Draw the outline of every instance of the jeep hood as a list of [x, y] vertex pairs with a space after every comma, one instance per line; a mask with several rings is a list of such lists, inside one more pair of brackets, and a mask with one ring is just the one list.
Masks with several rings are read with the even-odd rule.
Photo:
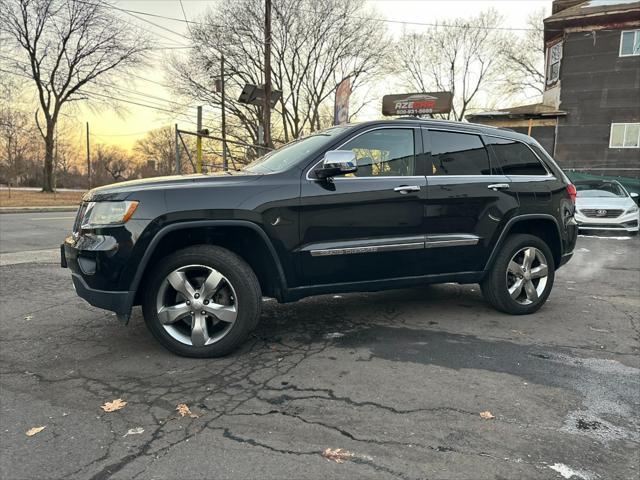
[[96, 201], [123, 200], [131, 194], [142, 191], [181, 188], [193, 186], [215, 186], [232, 185], [242, 183], [248, 183], [256, 180], [262, 176], [243, 172], [230, 172], [226, 173], [180, 175], [157, 177], [121, 182], [95, 188], [86, 193], [83, 198], [84, 201]]

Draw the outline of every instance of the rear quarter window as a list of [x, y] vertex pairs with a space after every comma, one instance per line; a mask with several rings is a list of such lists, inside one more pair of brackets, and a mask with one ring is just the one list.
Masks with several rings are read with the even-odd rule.
[[547, 175], [548, 173], [538, 157], [534, 154], [532, 150], [523, 143], [515, 140], [506, 139], [491, 137], [486, 137], [485, 140], [493, 151], [497, 160], [498, 164], [502, 169], [505, 175]]

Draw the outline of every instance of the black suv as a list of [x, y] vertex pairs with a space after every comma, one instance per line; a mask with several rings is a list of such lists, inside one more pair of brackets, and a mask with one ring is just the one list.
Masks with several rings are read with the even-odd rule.
[[262, 295], [288, 302], [312, 295], [334, 292], [371, 291], [442, 282], [479, 283], [488, 302], [499, 310], [513, 314], [529, 314], [541, 308], [551, 291], [555, 270], [570, 259], [578, 234], [574, 215], [575, 189], [551, 157], [530, 137], [507, 130], [465, 123], [401, 119], [333, 127], [289, 144], [261, 158], [240, 171], [214, 175], [187, 175], [126, 182], [94, 189], [84, 196], [72, 233], [62, 245], [62, 265], [70, 267], [76, 292], [92, 305], [114, 311], [126, 324], [134, 305], [142, 305], [145, 322], [156, 338], [175, 354], [197, 357], [222, 356], [239, 346], [259, 321]]

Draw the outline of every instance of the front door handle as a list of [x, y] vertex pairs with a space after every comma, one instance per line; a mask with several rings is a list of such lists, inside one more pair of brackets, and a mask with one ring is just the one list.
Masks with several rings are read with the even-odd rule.
[[492, 184], [487, 186], [487, 188], [496, 191], [503, 189], [509, 189], [510, 187], [511, 186], [507, 183], [500, 183], [496, 184]]
[[402, 194], [406, 194], [411, 191], [420, 191], [420, 186], [414, 185], [402, 185], [404, 186], [399, 186], [394, 188], [394, 191]]

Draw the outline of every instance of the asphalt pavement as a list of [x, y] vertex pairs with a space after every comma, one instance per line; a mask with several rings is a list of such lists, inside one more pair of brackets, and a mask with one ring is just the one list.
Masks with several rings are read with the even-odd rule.
[[57, 248], [70, 232], [75, 218], [75, 212], [36, 212], [32, 213], [0, 214], [0, 254], [43, 250]]
[[[284, 305], [265, 300], [259, 328], [239, 352], [222, 359], [198, 360], [176, 357], [159, 346], [146, 329], [137, 309], [128, 327], [121, 326], [113, 314], [92, 307], [74, 295], [68, 271], [58, 268], [56, 257], [16, 262], [22, 234], [16, 224], [44, 225], [62, 238], [71, 220], [31, 220], [41, 215], [14, 217], [13, 236], [5, 236], [6, 216], [1, 216], [3, 251], [12, 252], [0, 269], [2, 300], [0, 308], [0, 477], [4, 479], [80, 478], [85, 479], [329, 479], [333, 478], [468, 479], [637, 479], [640, 465], [640, 240], [580, 236], [574, 259], [559, 272], [548, 304], [535, 315], [516, 317], [498, 313], [485, 304], [477, 286], [451, 284], [367, 294], [326, 295]], [[48, 243], [42, 239], [21, 245], [38, 250], [57, 247], [58, 237]], [[119, 411], [105, 412], [99, 406], [119, 398], [128, 403]], [[342, 464], [321, 455], [327, 449], [342, 449]], [[183, 417], [175, 408], [185, 403], [192, 413]], [[31, 427], [46, 428], [30, 438], [26, 433]], [[490, 412], [494, 418], [483, 419], [479, 412]]]

